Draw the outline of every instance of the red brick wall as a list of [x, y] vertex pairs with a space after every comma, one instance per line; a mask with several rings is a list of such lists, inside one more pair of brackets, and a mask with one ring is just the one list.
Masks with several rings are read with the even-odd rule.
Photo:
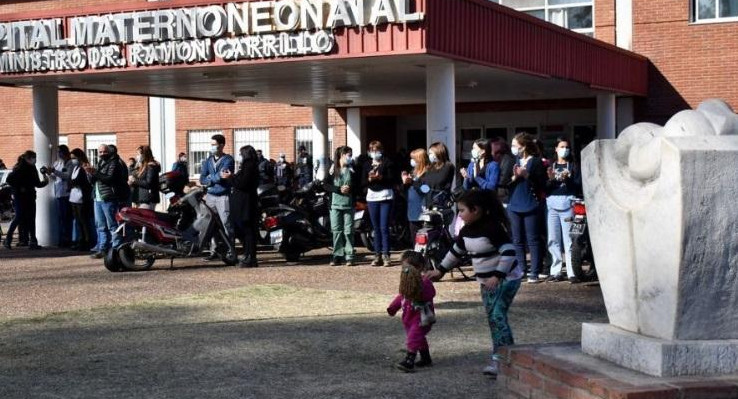
[[594, 0], [594, 14], [595, 34], [595, 38], [608, 43], [615, 44], [615, 0]]
[[648, 57], [653, 64], [649, 74], [649, 98], [637, 102], [636, 119], [662, 123], [670, 116], [683, 109], [696, 107], [701, 101], [710, 98], [721, 98], [727, 101], [734, 109], [738, 109], [738, 86], [735, 79], [735, 65], [738, 65], [738, 22], [725, 23], [690, 25], [689, 16], [689, 2], [664, 0], [642, 1], [633, 0], [634, 22], [633, 51]]

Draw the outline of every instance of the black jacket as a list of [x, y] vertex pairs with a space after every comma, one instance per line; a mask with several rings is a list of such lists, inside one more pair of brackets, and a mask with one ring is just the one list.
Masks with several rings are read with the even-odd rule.
[[159, 175], [161, 171], [161, 165], [157, 162], [154, 161], [149, 163], [145, 170], [145, 173], [141, 176], [137, 173], [134, 174], [134, 180], [131, 186], [132, 194], [132, 202], [147, 204], [155, 204], [160, 202]]
[[380, 191], [386, 189], [393, 189], [399, 182], [399, 175], [396, 174], [393, 163], [388, 159], [383, 159], [376, 169], [381, 177], [381, 179], [370, 182], [368, 178], [369, 173], [374, 169], [371, 160], [367, 161], [362, 168], [362, 187], [376, 191]]
[[499, 162], [500, 166], [500, 173], [497, 188], [497, 194], [500, 201], [504, 204], [509, 203], [510, 190], [510, 186], [512, 182], [513, 171], [515, 164], [515, 158], [509, 154], [504, 154]]
[[130, 190], [127, 183], [128, 173], [127, 167], [116, 154], [106, 160], [100, 159], [96, 170], [92, 177], [94, 182], [93, 187], [93, 199], [94, 197], [94, 188], [96, 184], [98, 188], [103, 201], [115, 201], [126, 202], [129, 200]]
[[41, 180], [35, 166], [30, 164], [25, 161], [22, 161], [15, 165], [11, 173], [7, 179], [7, 183], [11, 186], [13, 194], [18, 198], [22, 200], [29, 199], [35, 199], [36, 195], [36, 188], [40, 188], [45, 186], [48, 184], [48, 180]]
[[75, 178], [71, 179], [70, 184], [70, 188], [78, 188], [82, 191], [84, 203], [91, 203], [92, 199], [92, 186], [87, 175], [85, 171], [81, 166], [76, 166], [72, 171], [72, 175], [77, 168], [79, 168], [79, 172]]
[[232, 177], [232, 186], [233, 190], [230, 199], [230, 216], [232, 221], [237, 222], [247, 222], [256, 223], [258, 220], [258, 201], [257, 188], [259, 184], [259, 174], [257, 162], [254, 158], [253, 160], [244, 160], [241, 164], [239, 171]]

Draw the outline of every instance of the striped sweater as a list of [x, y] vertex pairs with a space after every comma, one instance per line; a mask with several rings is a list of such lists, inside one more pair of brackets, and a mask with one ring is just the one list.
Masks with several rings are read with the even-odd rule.
[[441, 267], [444, 271], [448, 271], [457, 266], [465, 256], [470, 256], [477, 280], [481, 283], [485, 283], [488, 278], [495, 276], [501, 279], [514, 280], [520, 279], [523, 275], [522, 265], [518, 265], [515, 248], [510, 241], [508, 234], [499, 228], [493, 227], [494, 223], [481, 219], [473, 223], [464, 226], [459, 233], [454, 244], [441, 263]]

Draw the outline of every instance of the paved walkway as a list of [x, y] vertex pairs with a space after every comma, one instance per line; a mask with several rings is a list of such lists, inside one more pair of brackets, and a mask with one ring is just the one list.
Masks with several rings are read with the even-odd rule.
[[[262, 253], [262, 268], [242, 269], [193, 259], [175, 261], [173, 270], [162, 260], [151, 271], [134, 273], [109, 273], [99, 261], [70, 252], [55, 250], [0, 249], [0, 398], [56, 397], [255, 398], [304, 396], [331, 397], [494, 397], [494, 383], [480, 374], [489, 346], [489, 334], [479, 300], [478, 286], [472, 282], [446, 280], [437, 284], [438, 321], [429, 337], [436, 366], [408, 376], [390, 367], [400, 359], [404, 340], [400, 319], [387, 317], [384, 308], [397, 290], [399, 268], [328, 267], [325, 254], [310, 254], [298, 265], [288, 265], [275, 253]], [[523, 286], [511, 310], [511, 321], [518, 343], [577, 341], [582, 321], [606, 321], [599, 287], [561, 283]]]

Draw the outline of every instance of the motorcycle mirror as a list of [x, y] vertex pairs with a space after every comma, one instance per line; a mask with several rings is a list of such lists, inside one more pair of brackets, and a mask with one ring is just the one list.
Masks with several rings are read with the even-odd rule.
[[430, 192], [431, 191], [430, 187], [426, 184], [424, 184], [420, 186], [420, 191], [424, 194], [426, 194]]

